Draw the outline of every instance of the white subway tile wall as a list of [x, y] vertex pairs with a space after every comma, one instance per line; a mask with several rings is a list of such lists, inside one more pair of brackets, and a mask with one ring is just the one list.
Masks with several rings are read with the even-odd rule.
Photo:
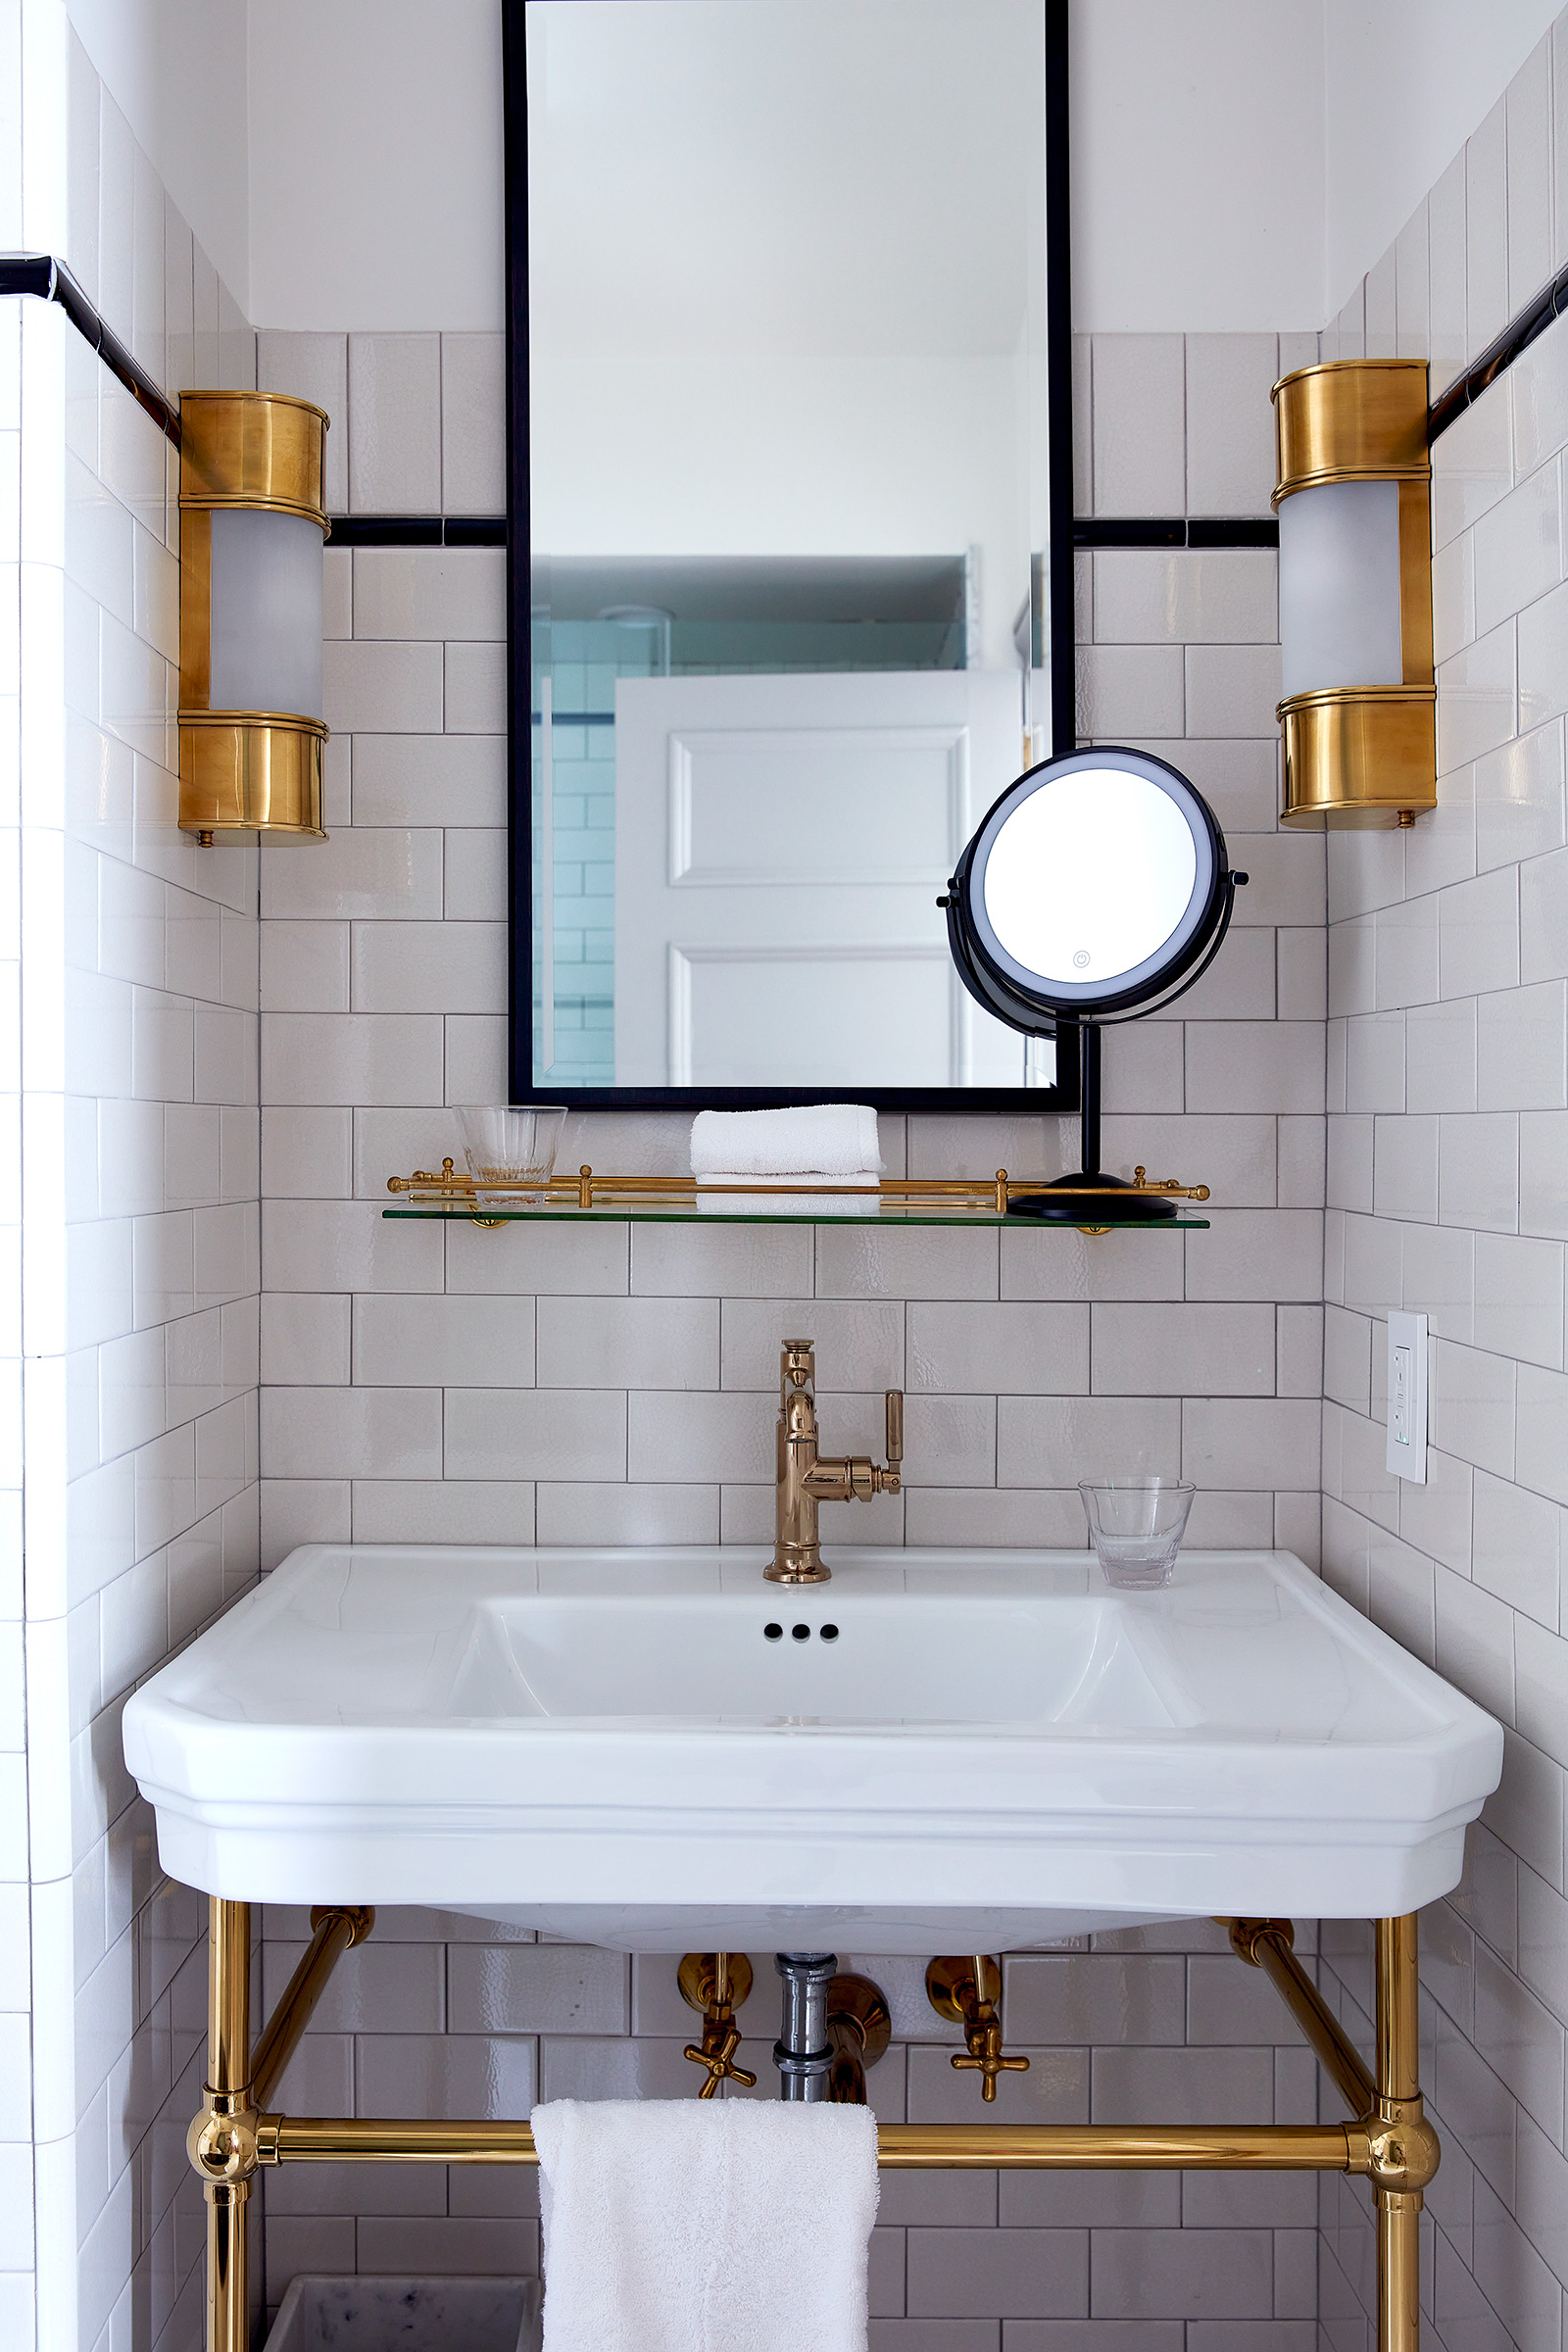
[[[847, 1443], [880, 1449], [883, 1389], [908, 1392], [905, 1495], [823, 1511], [832, 1543], [1082, 1543], [1077, 1478], [1108, 1461], [1199, 1477], [1196, 1540], [1317, 1550], [1321, 1395], [1325, 977], [1323, 844], [1275, 829], [1276, 562], [1268, 551], [1098, 555], [1083, 564], [1085, 695], [1100, 735], [1142, 740], [1196, 776], [1251, 880], [1216, 969], [1176, 1017], [1114, 1033], [1107, 1045], [1107, 1162], [1213, 1185], [1212, 1231], [1168, 1235], [442, 1227], [385, 1222], [386, 1178], [460, 1149], [453, 1104], [505, 1090], [504, 738], [491, 679], [504, 629], [501, 558], [489, 550], [370, 549], [338, 555], [329, 708], [345, 784], [326, 852], [262, 852], [263, 1564], [309, 1539], [583, 1543], [757, 1541], [769, 1534], [778, 1342], [798, 1328], [816, 1338], [825, 1426]], [[876, 2352], [1080, 2342], [1114, 2349], [1130, 2327], [1293, 2348], [1314, 2325], [1313, 2184], [1004, 2180], [886, 2182], [874, 2261]], [[622, 1959], [410, 1913], [383, 1923], [280, 2095], [366, 2112], [525, 2112], [532, 2095], [693, 2094], [672, 1958]], [[1207, 1927], [1008, 1963], [1013, 2034], [1034, 2069], [1004, 2085], [999, 2115], [1313, 2114], [1309, 2058]], [[1083, 355], [1094, 397], [1084, 456], [1107, 510], [1266, 514], [1272, 477], [1266, 391], [1282, 361], [1276, 337], [1109, 338]], [[434, 2267], [509, 2271], [535, 2259], [532, 2184], [431, 2172], [382, 2180], [345, 2167], [267, 2182], [267, 2302], [303, 2267], [374, 2268], [409, 2239]], [[498, 350], [480, 337], [430, 338], [369, 362], [348, 338], [350, 495], [368, 504], [371, 478], [424, 481], [439, 443], [449, 491], [500, 501]], [[1077, 1147], [1073, 1121], [885, 1119], [883, 1154], [896, 1171], [1060, 1170]], [[973, 2080], [954, 2075], [915, 1962], [864, 1959], [894, 1996], [899, 2041], [872, 2081], [881, 2112], [937, 2121], [976, 2110]], [[572, 1121], [562, 1156], [642, 1168], [686, 1165], [682, 1119], [603, 1115]], [[322, 339], [265, 335], [262, 364], [278, 389], [321, 382]], [[777, 1992], [769, 1955], [760, 1955], [747, 2024], [767, 2094]], [[267, 1981], [281, 1983], [304, 1932], [301, 1917], [268, 1912]]]
[[[1081, 1542], [1075, 1477], [1110, 1458], [1197, 1477], [1196, 1540], [1319, 1551], [1335, 1585], [1505, 1721], [1508, 1768], [1455, 1896], [1424, 1920], [1428, 2080], [1446, 2146], [1426, 2224], [1428, 2327], [1437, 2344], [1560, 2348], [1567, 2257], [1563, 1552], [1568, 1425], [1568, 923], [1563, 920], [1568, 326], [1555, 327], [1438, 444], [1434, 516], [1443, 808], [1402, 838], [1277, 832], [1275, 561], [1262, 551], [1100, 551], [1078, 562], [1081, 730], [1163, 751], [1209, 795], [1250, 882], [1221, 962], [1180, 1010], [1109, 1041], [1106, 1159], [1213, 1185], [1213, 1230], [1193, 1236], [452, 1229], [382, 1221], [385, 1177], [457, 1146], [452, 1104], [504, 1089], [502, 567], [493, 550], [335, 550], [328, 557], [328, 847], [197, 855], [173, 829], [174, 522], [169, 451], [53, 311], [4, 302], [0, 326], [0, 578], [15, 564], [23, 661], [0, 675], [1, 1227], [18, 1267], [0, 1339], [0, 2339], [183, 2352], [200, 2341], [200, 2211], [180, 2148], [202, 2067], [204, 1906], [158, 1875], [148, 1820], [118, 1760], [122, 1695], [255, 1573], [304, 1540], [754, 1541], [768, 1529], [772, 1349], [804, 1313], [818, 1342], [829, 1428], [874, 1445], [884, 1385], [909, 1392], [906, 1494], [825, 1516], [831, 1542]], [[1334, 2180], [937, 2175], [888, 2179], [873, 2254], [875, 2352], [1365, 2352], [1371, 2230], [1359, 2189]], [[1440, 391], [1568, 254], [1568, 19], [1562, 21], [1322, 335], [1085, 337], [1075, 351], [1080, 513], [1262, 514], [1271, 481], [1266, 384], [1304, 360], [1394, 350], [1430, 359]], [[112, 324], [163, 383], [260, 381], [328, 409], [328, 503], [362, 512], [498, 513], [503, 501], [499, 336], [252, 333], [62, 21], [28, 66], [60, 88], [59, 154], [0, 139], [0, 244], [61, 248]], [[318, 2111], [524, 2113], [534, 2095], [690, 2094], [671, 1959], [626, 1959], [414, 1912], [384, 1916], [317, 2017], [281, 2095]], [[1008, 2028], [1033, 2069], [1004, 2082], [999, 2116], [1306, 2120], [1321, 2096], [1310, 2056], [1210, 1927], [1129, 1934], [1008, 1962]], [[267, 2304], [303, 2269], [516, 2271], [538, 2260], [535, 2183], [505, 2173], [338, 2167], [272, 2176], [255, 2209]], [[975, 2112], [912, 1962], [845, 1954], [885, 1983], [899, 2038], [870, 2085], [880, 2113], [938, 2121]], [[932, 1119], [883, 1122], [893, 1170], [1058, 1170], [1076, 1145], [1070, 1125]], [[1383, 1471], [1383, 1318], [1401, 1303], [1432, 1319], [1434, 1451], [1426, 1489]], [[680, 1122], [630, 1114], [580, 1121], [564, 1149], [637, 1169], [684, 1164]], [[1330, 1928], [1321, 1974], [1365, 2041], [1366, 1937]], [[304, 1916], [268, 1913], [261, 1973], [272, 1994], [300, 1949]], [[767, 1954], [744, 2019], [767, 2094], [774, 1987]], [[21, 87], [19, 10], [3, 9], [0, 107]], [[29, 1442], [24, 1596], [20, 1433]]]
[[[1325, 1294], [1323, 1571], [1329, 1582], [1503, 1722], [1504, 1782], [1469, 1839], [1464, 1885], [1422, 1916], [1424, 2082], [1445, 2149], [1423, 2230], [1423, 2330], [1445, 2347], [1509, 2345], [1560, 2352], [1568, 2274], [1568, 2187], [1564, 2104], [1568, 1930], [1564, 1852], [1568, 1646], [1562, 1570], [1568, 1498], [1563, 1250], [1568, 1243], [1564, 746], [1568, 665], [1561, 475], [1568, 461], [1568, 324], [1553, 325], [1434, 444], [1433, 520], [1441, 808], [1406, 836], [1331, 836], [1329, 862], [1329, 1166]], [[1436, 395], [1568, 259], [1568, 15], [1539, 46], [1393, 248], [1400, 352], [1430, 358]], [[1320, 2194], [1319, 2329], [1332, 2352], [1368, 2352], [1373, 2340], [1372, 2217], [1359, 2184], [1326, 2177]], [[1396, 1306], [1429, 1316], [1433, 1446], [1425, 1488], [1384, 1472], [1386, 1316]], [[1324, 1923], [1321, 1975], [1350, 2032], [1370, 2047], [1371, 1957], [1367, 1932]]]
[[[8, 615], [0, 643], [0, 2336], [30, 2347], [34, 2341], [36, 2230], [31, 2010], [32, 1970], [28, 1812], [29, 1774], [23, 1534], [24, 1375], [22, 1291], [21, 953], [21, 439], [23, 379], [20, 302], [0, 302], [0, 568]], [[21, 240], [20, 136], [11, 93], [20, 62], [20, 28], [9, 25], [0, 75], [9, 160], [0, 171], [0, 233]], [[58, 1580], [49, 1646], [56, 1719], [69, 1705], [70, 1677], [64, 1663], [63, 1598]], [[60, 1731], [51, 1794], [57, 1822], [63, 1798], [61, 1762], [69, 1735]], [[52, 2123], [68, 2131], [73, 2120], [56, 2084]], [[69, 1939], [69, 1906], [56, 1895], [51, 1916]], [[73, 2021], [63, 2002], [55, 2011], [56, 2028], [69, 2033]], [[57, 1378], [55, 1396], [69, 1413], [69, 1391]], [[107, 1872], [98, 1876], [101, 1911]]]
[[[12, 616], [0, 686], [0, 2339], [8, 2346], [195, 2347], [201, 2334], [202, 2197], [180, 2150], [204, 2069], [205, 1902], [159, 1872], [151, 1818], [121, 1762], [120, 1716], [127, 1692], [257, 1575], [258, 1558], [259, 1112], [257, 853], [231, 848], [202, 856], [176, 829], [177, 477], [169, 443], [52, 305], [0, 301], [0, 568]], [[62, 250], [92, 300], [161, 386], [255, 382], [254, 340], [59, 11], [29, 19], [25, 74], [20, 70], [20, 11], [0, 9], [0, 83], [22, 93], [28, 128], [19, 190], [0, 193], [0, 247]]]

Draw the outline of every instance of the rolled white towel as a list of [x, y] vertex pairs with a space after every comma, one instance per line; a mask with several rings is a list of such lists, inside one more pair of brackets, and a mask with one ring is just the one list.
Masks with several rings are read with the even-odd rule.
[[728, 1172], [763, 1176], [815, 1174], [846, 1178], [862, 1170], [882, 1171], [875, 1110], [861, 1104], [819, 1104], [777, 1109], [737, 1112], [702, 1111], [694, 1119], [691, 1142], [691, 1165], [695, 1175]]
[[687, 2100], [552, 2102], [533, 2109], [532, 2124], [540, 2160], [545, 2285], [544, 2352], [865, 2352], [867, 2337], [867, 2247], [878, 2200], [876, 2120], [865, 2106]]
[[[701, 1214], [742, 1219], [762, 1217], [816, 1218], [879, 1217], [882, 1199], [879, 1190], [807, 1194], [787, 1189], [789, 1180], [729, 1171], [699, 1174], [695, 1199]], [[868, 1168], [830, 1178], [820, 1178], [820, 1182], [878, 1189], [879, 1171]], [[767, 1186], [767, 1190], [729, 1191], [721, 1188], [738, 1184], [749, 1187]]]

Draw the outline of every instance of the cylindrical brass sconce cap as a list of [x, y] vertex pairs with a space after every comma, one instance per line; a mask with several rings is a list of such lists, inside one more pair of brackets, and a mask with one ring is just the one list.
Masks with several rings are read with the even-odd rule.
[[326, 735], [325, 726], [291, 715], [181, 711], [179, 719], [180, 777], [179, 827], [207, 840], [224, 836], [264, 834], [269, 840], [325, 840], [322, 815], [321, 747]]
[[1417, 685], [1330, 689], [1297, 695], [1278, 706], [1284, 744], [1284, 790], [1280, 823], [1293, 827], [1395, 827], [1436, 807], [1436, 688]]
[[1273, 386], [1278, 465], [1274, 508], [1293, 492], [1321, 483], [1360, 479], [1429, 479], [1427, 362], [1390, 359], [1323, 363], [1293, 371]]
[[191, 390], [181, 393], [180, 507], [185, 508], [269, 508], [311, 517], [325, 532], [327, 520], [324, 505], [324, 436], [329, 424], [325, 413], [309, 402], [278, 393], [233, 390]]

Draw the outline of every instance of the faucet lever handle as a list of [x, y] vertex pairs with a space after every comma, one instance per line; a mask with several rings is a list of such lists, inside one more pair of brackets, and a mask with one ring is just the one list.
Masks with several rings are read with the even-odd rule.
[[893, 1468], [901, 1466], [904, 1455], [904, 1393], [900, 1390], [889, 1390], [886, 1394], [886, 1450], [888, 1465]]

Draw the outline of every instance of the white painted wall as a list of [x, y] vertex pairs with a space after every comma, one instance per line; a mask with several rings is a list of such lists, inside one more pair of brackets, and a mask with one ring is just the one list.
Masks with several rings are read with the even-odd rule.
[[503, 325], [502, 80], [499, 0], [250, 0], [251, 316], [267, 327], [330, 330], [491, 330]]
[[1322, 228], [1324, 196], [1323, 21], [1316, 0], [1077, 0], [1072, 13], [1074, 322], [1084, 332], [1292, 331], [1319, 326], [1324, 316]]
[[201, 245], [244, 310], [248, 310], [250, 200], [246, 44], [248, 0], [67, 0], [67, 12], [89, 58]]
[[[1395, 235], [1552, 19], [1547, 0], [1077, 0], [1074, 9], [1075, 314], [1083, 331], [1286, 331], [1319, 325]], [[496, 329], [502, 322], [502, 113], [498, 0], [68, 0], [85, 49], [202, 243], [251, 317], [270, 327], [333, 330]]]
[[1499, 97], [1557, 13], [1549, 0], [1323, 0], [1327, 107], [1324, 318], [1335, 316], [1357, 280], [1389, 246], [1432, 185]]
[[1290, 331], [1316, 326], [1333, 316], [1503, 91], [1555, 14], [1549, 0], [1076, 0], [1073, 12], [1074, 316], [1081, 331]]

